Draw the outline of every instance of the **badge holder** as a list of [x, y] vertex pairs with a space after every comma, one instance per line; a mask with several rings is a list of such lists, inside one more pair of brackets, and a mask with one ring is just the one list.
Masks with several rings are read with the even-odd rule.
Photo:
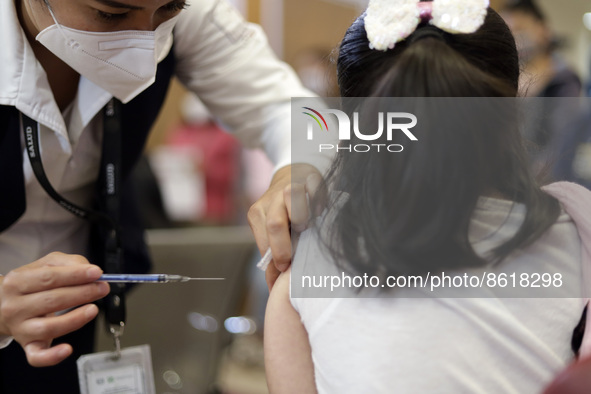
[[[125, 324], [125, 300], [122, 287], [116, 286], [106, 300], [105, 311], [106, 322], [110, 333], [113, 337], [114, 345], [113, 351], [84, 355], [77, 360], [78, 374], [81, 394], [156, 394], [152, 365], [150, 345], [143, 345], [121, 349], [121, 338], [124, 332]], [[114, 256], [107, 252], [107, 263], [109, 255]]]
[[121, 338], [125, 329], [124, 317], [125, 309], [124, 296], [117, 294], [122, 288], [115, 288], [114, 293], [108, 297], [105, 312], [106, 322], [110, 333], [113, 337], [113, 351], [90, 354], [82, 356], [77, 360], [78, 374], [81, 394], [156, 394], [152, 365], [150, 345], [143, 345], [121, 349]]
[[81, 394], [156, 394], [152, 365], [150, 346], [144, 345], [120, 349], [120, 334], [114, 334], [115, 340], [115, 350], [81, 356], [77, 361], [77, 364]]

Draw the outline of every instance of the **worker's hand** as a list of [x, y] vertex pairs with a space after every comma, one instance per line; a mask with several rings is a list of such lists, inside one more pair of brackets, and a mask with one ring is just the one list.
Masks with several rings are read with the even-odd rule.
[[[73, 350], [70, 344], [60, 344], [52, 347], [51, 343], [53, 339], [77, 330], [95, 318], [98, 313], [98, 307], [91, 303], [109, 294], [109, 285], [104, 282], [95, 282], [103, 272], [99, 267], [91, 265], [83, 256], [52, 253], [41, 259], [12, 271], [0, 279], [0, 335], [12, 336], [24, 349], [29, 363], [37, 367], [55, 365], [67, 358]], [[62, 311], [79, 307], [59, 316], [54, 313]]]
[[250, 209], [248, 213], [248, 220], [254, 234], [255, 240], [262, 256], [270, 246], [273, 260], [266, 271], [266, 279], [270, 290], [279, 274], [287, 269], [291, 262], [292, 250], [290, 230], [299, 233], [306, 228], [309, 218], [308, 204], [306, 194], [313, 195], [322, 178], [317, 169], [311, 165], [303, 164], [296, 164], [282, 168], [276, 172], [267, 191]]

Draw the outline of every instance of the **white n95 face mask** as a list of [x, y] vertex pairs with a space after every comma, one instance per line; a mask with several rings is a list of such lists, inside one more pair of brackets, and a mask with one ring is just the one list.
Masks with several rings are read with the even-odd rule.
[[166, 57], [172, 46], [172, 31], [178, 19], [179, 15], [159, 25], [155, 31], [138, 31], [134, 30], [107, 32], [96, 32], [77, 30], [59, 24], [52, 10], [48, 7], [55, 24], [45, 29], [38, 34], [36, 39], [55, 55], [80, 74], [105, 90], [124, 103], [128, 102], [152, 84], [155, 80], [157, 63]]

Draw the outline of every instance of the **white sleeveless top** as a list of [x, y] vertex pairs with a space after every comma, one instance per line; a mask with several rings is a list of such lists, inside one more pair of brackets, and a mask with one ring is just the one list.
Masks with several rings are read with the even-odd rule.
[[[494, 294], [484, 291], [481, 298], [416, 298], [418, 289], [398, 289], [394, 298], [293, 298], [294, 291], [298, 278], [291, 275], [291, 302], [300, 315], [310, 339], [318, 393], [471, 393], [539, 393], [574, 357], [570, 344], [573, 330], [580, 320], [586, 299], [582, 298], [581, 242], [577, 229], [570, 216], [563, 211], [558, 220], [540, 239], [524, 250], [513, 253], [503, 264], [503, 272], [522, 271], [529, 266], [531, 272], [560, 272], [569, 286], [563, 286], [556, 298], [494, 298]], [[524, 217], [525, 207], [501, 200], [482, 197], [474, 213], [470, 230], [470, 238], [477, 253], [484, 253], [515, 234]], [[321, 249], [315, 232], [308, 230], [301, 235], [293, 263], [294, 267], [308, 264], [334, 266]]]

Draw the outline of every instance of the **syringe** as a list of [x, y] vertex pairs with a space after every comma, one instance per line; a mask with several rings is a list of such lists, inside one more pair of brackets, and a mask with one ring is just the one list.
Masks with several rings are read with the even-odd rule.
[[192, 278], [187, 276], [163, 274], [104, 274], [97, 280], [114, 283], [169, 283], [186, 282], [194, 280], [225, 280], [225, 278]]

